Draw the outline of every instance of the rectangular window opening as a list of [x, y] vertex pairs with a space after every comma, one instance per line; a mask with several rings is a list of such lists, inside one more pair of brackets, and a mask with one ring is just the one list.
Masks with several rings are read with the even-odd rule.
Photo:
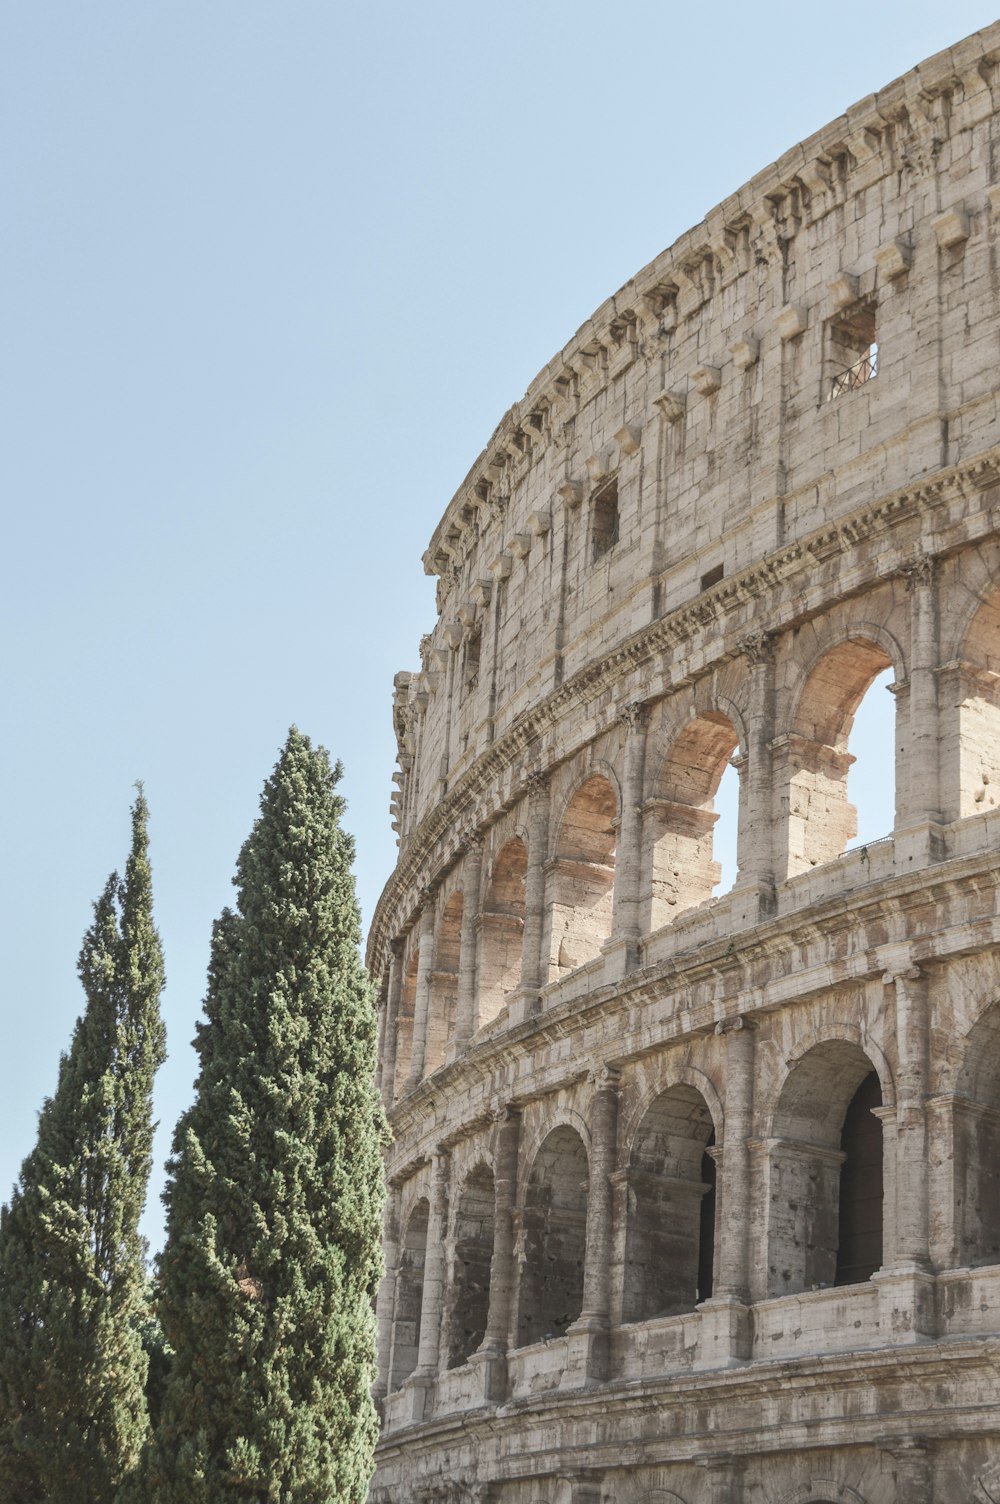
[[876, 308], [874, 302], [859, 302], [846, 309], [826, 325], [826, 400], [833, 400], [872, 381], [878, 375], [878, 348], [876, 326]]
[[724, 564], [719, 564], [708, 571], [701, 576], [701, 588], [703, 591], [708, 589], [720, 582], [724, 577]]
[[463, 680], [467, 691], [473, 690], [478, 683], [480, 667], [481, 649], [481, 629], [476, 628], [467, 639], [465, 648]]
[[592, 558], [595, 562], [609, 551], [619, 539], [618, 483], [616, 479], [607, 484], [595, 497], [592, 506]]

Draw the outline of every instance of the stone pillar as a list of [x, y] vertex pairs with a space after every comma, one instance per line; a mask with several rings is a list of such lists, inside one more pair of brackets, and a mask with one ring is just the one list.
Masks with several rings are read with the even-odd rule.
[[886, 1121], [888, 1114], [880, 1113], [886, 1133], [883, 1146], [886, 1163], [886, 1201], [891, 1206], [892, 1232], [883, 1245], [892, 1252], [872, 1279], [879, 1292], [880, 1320], [888, 1342], [896, 1346], [920, 1342], [937, 1334], [934, 1281], [929, 1258], [929, 1210], [927, 1146], [927, 1121], [929, 1014], [926, 979], [918, 967], [912, 966], [884, 974], [883, 983], [895, 987], [897, 1064], [896, 1104], [892, 1125]]
[[625, 971], [634, 970], [639, 960], [642, 929], [640, 908], [642, 885], [642, 815], [645, 751], [648, 710], [641, 702], [634, 702], [626, 707], [619, 718], [626, 727], [622, 780], [622, 802], [616, 854], [612, 939], [625, 942]]
[[418, 940], [419, 949], [410, 1073], [404, 1089], [408, 1092], [414, 1090], [423, 1079], [428, 1019], [433, 980], [435, 912], [436, 906], [436, 893], [432, 887], [423, 891]]
[[895, 1264], [925, 1270], [929, 1268], [929, 1225], [926, 1104], [928, 1089], [929, 1007], [926, 977], [917, 966], [884, 974], [883, 983], [894, 986], [896, 1010], [896, 1040], [898, 1055], [896, 1086], [896, 1211]]
[[565, 1495], [566, 1504], [603, 1504], [605, 1494], [602, 1486], [603, 1474], [591, 1471], [582, 1472], [560, 1473], [560, 1481], [567, 1485], [568, 1491]]
[[705, 1504], [742, 1504], [743, 1496], [741, 1488], [742, 1460], [730, 1454], [720, 1454], [713, 1456], [701, 1457], [697, 1459], [698, 1464], [707, 1474], [708, 1491]]
[[459, 1047], [470, 1038], [478, 1026], [477, 985], [477, 942], [479, 926], [481, 897], [480, 892], [483, 849], [482, 840], [474, 836], [468, 843], [465, 856], [462, 886], [463, 894], [455, 1042]]
[[482, 1366], [483, 1399], [499, 1404], [506, 1398], [506, 1357], [515, 1315], [513, 1310], [515, 1229], [514, 1217], [517, 1189], [517, 1175], [521, 1118], [519, 1110], [508, 1103], [496, 1113], [493, 1141], [494, 1188], [494, 1244], [491, 1264], [487, 1327], [482, 1345], [469, 1361]]
[[892, 1473], [896, 1484], [896, 1498], [908, 1504], [933, 1504], [933, 1461], [931, 1444], [920, 1438], [911, 1437], [902, 1439], [883, 1448], [883, 1466]]
[[383, 1035], [383, 1055], [381, 1075], [382, 1100], [386, 1108], [391, 1108], [395, 1098], [395, 1079], [399, 1009], [402, 992], [404, 939], [397, 937], [389, 941], [390, 959], [389, 976]]
[[609, 1375], [610, 1275], [612, 1256], [613, 1175], [617, 1166], [617, 1131], [620, 1075], [614, 1068], [603, 1065], [590, 1072], [593, 1092], [589, 1116], [591, 1146], [589, 1167], [583, 1302], [581, 1314], [568, 1330], [569, 1346], [563, 1382], [565, 1386], [605, 1381]]
[[548, 776], [542, 773], [533, 773], [527, 780], [529, 796], [528, 818], [527, 865], [525, 884], [525, 911], [522, 944], [521, 982], [518, 995], [511, 1002], [510, 1020], [512, 1024], [537, 1012], [539, 990], [546, 979], [543, 966], [542, 947], [545, 923], [546, 883], [550, 791]]
[[746, 909], [745, 919], [751, 923], [772, 913], [774, 908], [775, 863], [774, 841], [775, 819], [773, 774], [771, 744], [774, 737], [774, 634], [757, 628], [745, 636], [738, 645], [750, 668], [746, 755], [741, 778], [740, 818], [738, 834], [738, 873], [735, 886], [739, 896], [732, 901]]
[[752, 1126], [755, 1045], [753, 1025], [746, 1018], [738, 1017], [719, 1023], [715, 1032], [726, 1040], [725, 1123], [722, 1162], [720, 1209], [719, 1287], [715, 1294], [745, 1304], [749, 1299], [751, 1180], [749, 1143]]
[[749, 1358], [751, 1338], [749, 1320], [751, 1221], [751, 1142], [755, 1053], [753, 1024], [740, 1016], [717, 1024], [716, 1034], [726, 1039], [725, 1121], [721, 1155], [716, 1152], [716, 1163], [721, 1169], [718, 1185], [715, 1262], [712, 1298], [699, 1306], [702, 1317], [698, 1368], [707, 1369], [743, 1362]]
[[400, 1187], [389, 1184], [384, 1220], [383, 1251], [385, 1271], [377, 1292], [376, 1311], [378, 1334], [378, 1367], [373, 1393], [376, 1400], [383, 1399], [388, 1391], [390, 1371], [395, 1290], [399, 1255], [399, 1227]]
[[939, 665], [938, 618], [935, 582], [937, 561], [931, 556], [923, 555], [903, 570], [910, 598], [910, 666], [907, 690], [907, 725], [897, 730], [897, 865], [902, 861], [929, 861], [941, 856], [942, 802], [940, 776], [937, 670]]
[[434, 1159], [424, 1274], [416, 1377], [432, 1380], [436, 1377], [438, 1368], [442, 1304], [446, 1270], [445, 1235], [447, 1226], [450, 1152], [440, 1145]]

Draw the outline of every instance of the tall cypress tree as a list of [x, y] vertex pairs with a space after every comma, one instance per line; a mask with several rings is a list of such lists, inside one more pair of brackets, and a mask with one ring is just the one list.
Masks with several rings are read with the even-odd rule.
[[0, 1212], [0, 1501], [5, 1504], [110, 1504], [120, 1483], [135, 1466], [149, 1429], [144, 1390], [148, 1364], [139, 1328], [145, 1288], [144, 1245], [138, 1230], [151, 1163], [153, 1079], [166, 1050], [158, 1002], [164, 981], [162, 954], [154, 924], [146, 829], [147, 809], [141, 790], [132, 811], [132, 843], [123, 883], [113, 873], [94, 908], [94, 920], [83, 941], [78, 970], [88, 1000], [67, 1054], [61, 1058], [56, 1092], [41, 1108], [36, 1146], [25, 1160], [9, 1205]]
[[167, 1192], [167, 1239], [161, 1259], [160, 1317], [173, 1357], [145, 1480], [146, 1496], [158, 1504], [247, 1504], [362, 1504], [378, 1426], [369, 1393], [374, 1367], [373, 1297], [381, 1270], [379, 1227], [383, 1196], [380, 1147], [385, 1122], [374, 1089], [374, 1009], [358, 951], [360, 923], [351, 868], [354, 842], [339, 828], [344, 801], [333, 792], [341, 771], [293, 727], [261, 800], [261, 813], [237, 860], [237, 908], [224, 911], [214, 930], [205, 1013], [195, 1041], [200, 1063], [195, 1102], [178, 1124]]

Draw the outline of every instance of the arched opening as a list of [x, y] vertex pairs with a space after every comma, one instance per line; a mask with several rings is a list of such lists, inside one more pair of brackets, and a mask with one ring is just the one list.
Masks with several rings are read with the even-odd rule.
[[489, 1167], [481, 1163], [468, 1175], [460, 1193], [455, 1219], [453, 1268], [448, 1343], [448, 1368], [462, 1365], [481, 1345], [486, 1333], [489, 1304], [490, 1275], [494, 1240], [494, 1177]]
[[423, 1197], [415, 1205], [408, 1220], [402, 1245], [396, 1280], [392, 1335], [391, 1372], [390, 1388], [397, 1389], [417, 1366], [429, 1213], [429, 1202]]
[[434, 944], [434, 969], [431, 981], [431, 994], [427, 1030], [425, 1065], [425, 1073], [430, 1074], [442, 1064], [446, 1047], [454, 1035], [457, 1011], [459, 956], [463, 905], [463, 896], [461, 892], [451, 894], [442, 914]]
[[946, 802], [959, 818], [984, 813], [1000, 804], [1000, 591], [978, 609], [964, 641], [960, 663], [951, 666], [952, 683], [943, 675], [946, 700], [958, 708], [950, 726], [943, 727], [943, 766], [950, 791]]
[[854, 806], [856, 834], [848, 841], [845, 850], [865, 845], [890, 835], [893, 826], [895, 799], [895, 703], [891, 688], [894, 677], [892, 669], [888, 667], [877, 674], [865, 692], [855, 712], [849, 734], [848, 751], [851, 760], [847, 781], [847, 799]]
[[839, 1200], [839, 1230], [834, 1284], [840, 1285], [867, 1281], [882, 1264], [883, 1175], [881, 1122], [873, 1113], [883, 1105], [878, 1074], [872, 1070], [861, 1083], [848, 1105], [842, 1130], [840, 1147], [843, 1158], [840, 1171]]
[[520, 984], [525, 907], [525, 885], [528, 853], [522, 840], [515, 836], [501, 848], [493, 864], [480, 921], [478, 956], [478, 1024], [490, 1023], [506, 1004], [509, 996]]
[[794, 1065], [784, 1084], [774, 1117], [769, 1165], [768, 1236], [768, 1294], [774, 1296], [866, 1280], [881, 1266], [883, 1217], [882, 1124], [875, 1112], [882, 1102], [879, 1080], [870, 1060], [856, 1043], [836, 1040], [814, 1046]]
[[419, 954], [417, 944], [411, 943], [405, 966], [397, 1023], [397, 1038], [393, 1100], [399, 1097], [409, 1077], [411, 1062]]
[[[787, 800], [787, 876], [792, 876], [840, 856], [858, 833], [857, 810], [848, 797], [848, 772], [855, 759], [847, 747], [857, 710], [874, 681], [893, 666], [882, 646], [862, 637], [845, 640], [825, 654], [813, 668], [802, 692], [791, 732], [785, 741]], [[868, 759], [872, 767], [855, 775], [855, 781], [869, 774], [878, 780], [877, 806], [883, 810], [881, 834], [889, 834], [894, 823], [895, 796], [887, 792], [895, 787], [895, 730], [888, 741], [874, 749]]]
[[978, 1020], [964, 1042], [963, 1061], [951, 1107], [955, 1198], [959, 1265], [977, 1266], [1000, 1263], [1000, 1003], [994, 1003]]
[[549, 915], [549, 975], [551, 980], [600, 955], [601, 946], [611, 933], [616, 840], [617, 802], [610, 782], [601, 775], [592, 775], [576, 790], [563, 816], [551, 874], [551, 901]]
[[525, 1193], [522, 1217], [518, 1326], [519, 1347], [563, 1334], [582, 1312], [586, 1233], [588, 1159], [579, 1133], [563, 1125], [549, 1134], [536, 1156]]
[[715, 1163], [711, 1151], [716, 1140], [711, 1113], [701, 1094], [691, 1085], [677, 1084], [661, 1094], [647, 1110], [635, 1138], [628, 1167], [628, 1197], [623, 1314], [625, 1321], [642, 1321], [691, 1311], [712, 1294], [715, 1235]]
[[[660, 775], [656, 794], [647, 807], [653, 817], [645, 822], [650, 846], [646, 865], [651, 874], [649, 929], [659, 929], [677, 915], [700, 904], [730, 886], [735, 875], [735, 855], [739, 799], [739, 777], [730, 760], [738, 746], [738, 735], [731, 721], [721, 713], [709, 712], [690, 722], [675, 740]], [[716, 830], [722, 806], [726, 812], [724, 828]], [[725, 854], [725, 869], [718, 856]], [[724, 804], [716, 799], [724, 793]]]

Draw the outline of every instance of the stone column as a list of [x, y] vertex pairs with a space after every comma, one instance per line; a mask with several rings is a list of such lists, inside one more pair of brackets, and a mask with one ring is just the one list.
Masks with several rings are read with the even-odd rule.
[[404, 940], [401, 936], [389, 941], [390, 959], [388, 988], [383, 1035], [383, 1056], [381, 1072], [382, 1099], [386, 1109], [391, 1108], [395, 1098], [395, 1081], [399, 1007], [402, 993]]
[[455, 1044], [461, 1045], [470, 1038], [478, 1026], [477, 969], [477, 943], [481, 897], [480, 893], [483, 847], [481, 839], [473, 836], [467, 844], [462, 879], [463, 902], [460, 941], [457, 1013], [455, 1035]]
[[450, 1151], [439, 1145], [434, 1159], [423, 1283], [421, 1315], [416, 1376], [427, 1379], [435, 1379], [438, 1369], [442, 1302], [446, 1271], [445, 1238], [447, 1225], [450, 1164]]
[[593, 1092], [589, 1116], [591, 1146], [589, 1167], [583, 1302], [580, 1316], [569, 1329], [570, 1342], [563, 1384], [601, 1382], [609, 1376], [610, 1276], [612, 1248], [613, 1175], [617, 1166], [617, 1132], [620, 1074], [614, 1068], [603, 1065], [590, 1072]]
[[730, 1454], [720, 1454], [713, 1456], [701, 1457], [697, 1459], [699, 1466], [706, 1472], [708, 1485], [707, 1504], [742, 1504], [743, 1494], [740, 1486], [742, 1473], [742, 1460]]
[[940, 776], [937, 671], [939, 665], [938, 618], [935, 582], [936, 560], [924, 554], [902, 571], [910, 597], [910, 665], [907, 692], [908, 725], [897, 730], [897, 858], [928, 861], [940, 855], [942, 811]]
[[396, 1280], [399, 1257], [399, 1227], [400, 1187], [390, 1184], [387, 1195], [382, 1242], [385, 1271], [377, 1292], [376, 1313], [378, 1332], [378, 1361], [377, 1376], [373, 1391], [376, 1400], [383, 1399], [388, 1391], [390, 1372], [393, 1318]]
[[626, 728], [622, 781], [622, 799], [615, 865], [614, 903], [611, 939], [624, 941], [626, 949], [625, 970], [633, 970], [638, 963], [641, 934], [642, 844], [642, 813], [646, 734], [649, 716], [647, 708], [639, 701], [627, 705], [619, 718]]
[[527, 867], [525, 885], [525, 912], [522, 948], [520, 1016], [527, 1017], [538, 1009], [537, 993], [546, 980], [543, 967], [542, 946], [545, 922], [546, 884], [550, 792], [548, 776], [542, 773], [533, 773], [527, 781], [529, 795]]
[[894, 986], [896, 1011], [896, 1040], [898, 1056], [896, 1086], [896, 1198], [895, 1265], [927, 1270], [930, 1266], [926, 1102], [928, 1090], [929, 1012], [927, 979], [919, 967], [913, 966], [883, 975], [883, 983]]
[[482, 1346], [470, 1361], [483, 1367], [483, 1399], [497, 1403], [506, 1398], [506, 1357], [515, 1315], [513, 1310], [515, 1230], [514, 1215], [517, 1190], [517, 1177], [521, 1116], [518, 1109], [508, 1104], [496, 1111], [493, 1141], [494, 1192], [494, 1243], [491, 1263], [487, 1326]]
[[896, 1483], [896, 1497], [908, 1504], [933, 1504], [933, 1484], [932, 1445], [918, 1437], [903, 1438], [883, 1448], [883, 1464], [892, 1474]]
[[405, 1088], [407, 1092], [414, 1090], [423, 1079], [428, 1019], [433, 980], [436, 892], [432, 887], [423, 891], [418, 940], [419, 947], [410, 1072]]
[[602, 1486], [603, 1474], [595, 1471], [585, 1472], [560, 1473], [560, 1481], [568, 1485], [567, 1504], [603, 1504], [605, 1494]]
[[917, 966], [904, 967], [884, 974], [883, 983], [894, 986], [896, 1010], [897, 1077], [895, 1113], [883, 1109], [877, 1114], [883, 1120], [886, 1218], [883, 1268], [872, 1276], [879, 1293], [880, 1321], [888, 1343], [904, 1346], [937, 1335], [934, 1280], [929, 1259], [929, 1209], [927, 1149], [927, 1116], [929, 1013], [926, 980]]
[[716, 1165], [720, 1168], [716, 1222], [717, 1234], [712, 1298], [698, 1307], [702, 1317], [697, 1369], [711, 1369], [744, 1361], [750, 1356], [751, 1339], [749, 1321], [751, 1220], [751, 1163], [750, 1138], [752, 1127], [754, 1064], [754, 1026], [745, 1018], [737, 1017], [717, 1024], [716, 1034], [726, 1039], [725, 1122], [721, 1153], [715, 1152]]
[[719, 1023], [715, 1032], [726, 1040], [725, 1120], [722, 1162], [720, 1213], [719, 1283], [714, 1295], [745, 1304], [749, 1301], [750, 1233], [751, 1188], [750, 1183], [751, 1160], [749, 1144], [752, 1128], [754, 1067], [754, 1026], [746, 1019], [738, 1017]]
[[738, 873], [735, 886], [741, 896], [733, 902], [749, 902], [748, 922], [768, 916], [774, 909], [775, 861], [774, 844], [775, 816], [771, 743], [774, 736], [774, 634], [758, 628], [745, 636], [738, 645], [750, 669], [746, 756], [741, 779], [740, 817], [738, 836]]

